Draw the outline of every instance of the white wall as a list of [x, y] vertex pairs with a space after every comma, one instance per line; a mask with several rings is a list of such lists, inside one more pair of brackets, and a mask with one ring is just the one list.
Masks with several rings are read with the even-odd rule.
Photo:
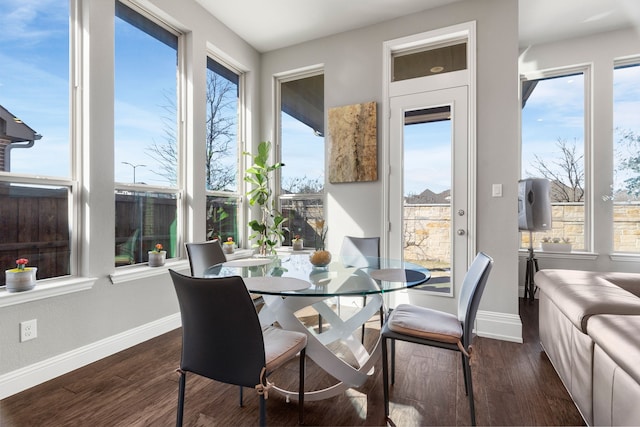
[[[612, 182], [613, 160], [612, 156], [613, 138], [613, 72], [614, 60], [631, 56], [640, 56], [640, 34], [637, 30], [629, 29], [598, 34], [593, 36], [531, 46], [523, 50], [519, 60], [521, 73], [567, 67], [580, 64], [587, 64], [591, 65], [592, 87], [592, 127], [593, 151], [590, 164], [593, 174], [593, 215], [594, 219], [593, 234], [595, 243], [593, 253], [581, 255], [575, 254], [561, 258], [545, 254], [537, 254], [540, 268], [558, 268], [606, 271], [640, 272], [640, 256], [627, 261], [612, 260], [609, 254], [612, 252], [612, 202], [604, 200], [602, 196], [609, 195]], [[524, 277], [525, 263], [525, 254], [520, 255], [520, 276]]]
[[[517, 3], [509, 0], [476, 0], [461, 2], [360, 29], [263, 54], [261, 83], [262, 103], [262, 138], [273, 140], [273, 75], [317, 64], [325, 64], [325, 111], [333, 107], [370, 101], [382, 102], [382, 46], [385, 41], [470, 21], [477, 20], [477, 176], [473, 178], [477, 185], [477, 249], [487, 252], [495, 259], [495, 265], [482, 301], [478, 318], [478, 330], [480, 334], [517, 341], [521, 339], [521, 326], [518, 314], [518, 244], [517, 223], [518, 135], [518, 16]], [[343, 235], [380, 235], [382, 229], [382, 183], [380, 179], [374, 182], [358, 183], [325, 184], [327, 196], [325, 208], [329, 231], [327, 241], [329, 251], [338, 252]], [[492, 183], [503, 183], [504, 198], [491, 198]], [[378, 116], [379, 132], [385, 129]], [[379, 134], [378, 154], [381, 149]]]

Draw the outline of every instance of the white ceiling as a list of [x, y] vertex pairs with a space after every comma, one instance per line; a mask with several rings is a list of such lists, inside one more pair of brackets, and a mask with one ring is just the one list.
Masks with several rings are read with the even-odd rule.
[[[365, 26], [462, 0], [278, 0], [274, 1], [254, 0], [195, 0], [261, 53]], [[640, 29], [640, 0], [519, 0], [520, 47], [524, 47], [533, 44], [633, 26]]]

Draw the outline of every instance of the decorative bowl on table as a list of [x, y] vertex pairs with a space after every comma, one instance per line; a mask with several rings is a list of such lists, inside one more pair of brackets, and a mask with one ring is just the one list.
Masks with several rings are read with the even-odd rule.
[[309, 259], [312, 265], [319, 267], [324, 267], [328, 265], [331, 261], [331, 252], [324, 250], [317, 250], [310, 254]]

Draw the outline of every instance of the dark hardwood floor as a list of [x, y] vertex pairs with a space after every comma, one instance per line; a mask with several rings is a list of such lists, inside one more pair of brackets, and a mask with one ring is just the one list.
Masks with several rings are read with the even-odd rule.
[[[0, 427], [46, 426], [170, 426], [175, 424], [178, 376], [174, 371], [179, 362], [181, 341], [179, 329], [0, 401]], [[398, 342], [396, 384], [391, 390], [391, 420], [384, 418], [380, 361], [373, 376], [361, 388], [351, 389], [339, 396], [322, 401], [305, 403], [305, 425], [368, 425], [383, 426], [468, 425], [470, 421], [468, 403], [464, 390], [459, 353]], [[530, 304], [520, 300], [520, 312], [523, 323], [523, 344], [476, 337], [472, 364], [477, 420], [478, 425], [585, 425], [538, 342], [537, 303]], [[258, 421], [258, 398], [252, 390], [245, 390], [245, 406], [239, 408], [237, 387], [220, 384], [193, 375], [188, 377], [185, 410], [185, 426], [227, 426], [256, 425]], [[286, 403], [283, 397], [272, 392], [267, 402], [267, 421], [269, 425], [297, 425], [297, 403]], [[297, 360], [270, 378], [278, 385], [295, 388], [297, 383]], [[306, 389], [334, 381], [309, 360], [307, 364]], [[368, 323], [367, 343], [371, 345], [380, 322], [375, 319]]]

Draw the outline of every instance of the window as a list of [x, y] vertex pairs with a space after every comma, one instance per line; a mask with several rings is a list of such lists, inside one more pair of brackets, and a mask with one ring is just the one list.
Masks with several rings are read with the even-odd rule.
[[179, 240], [177, 224], [179, 145], [178, 110], [180, 106], [178, 92], [178, 34], [120, 2], [116, 2], [115, 41], [115, 177], [116, 216], [115, 220], [116, 240], [115, 266], [147, 262], [147, 252], [160, 242], [167, 251], [167, 257], [179, 256]]
[[[0, 265], [13, 266], [17, 258], [27, 258], [30, 266], [38, 267], [37, 280], [72, 274], [71, 233], [77, 206], [73, 206], [74, 174], [71, 168], [71, 154], [73, 145], [70, 139], [69, 72], [71, 31], [69, 25], [70, 8], [75, 2], [56, 2], [34, 1], [30, 2], [0, 2], [0, 25], [3, 35], [3, 46], [0, 52], [0, 84], [2, 91], [0, 102], [0, 219]], [[3, 273], [0, 277], [0, 285], [4, 285], [5, 278]]]
[[207, 60], [206, 127], [206, 160], [205, 164], [206, 172], [207, 210], [206, 215], [208, 240], [217, 238], [223, 240], [232, 237], [237, 244], [242, 246], [241, 226], [239, 228], [240, 184], [240, 125], [240, 75], [208, 56]]
[[[573, 250], [588, 250], [584, 224], [586, 219], [585, 200], [586, 188], [584, 155], [587, 144], [585, 136], [585, 72], [581, 71], [526, 80], [522, 81], [522, 163], [521, 172], [522, 178], [547, 178], [550, 182], [550, 195], [552, 207], [552, 230], [533, 233], [533, 248], [537, 247], [542, 237], [570, 238]], [[529, 247], [529, 233], [522, 233], [522, 247]]]
[[315, 221], [324, 218], [323, 200], [325, 163], [324, 130], [324, 74], [315, 74], [280, 80], [280, 160], [284, 165], [280, 170], [280, 194], [279, 201], [281, 213], [288, 220], [285, 224], [289, 231], [285, 238], [284, 245], [291, 245], [291, 239], [298, 234], [306, 246], [312, 246], [317, 239]]
[[462, 70], [467, 69], [467, 43], [454, 42], [454, 44], [443, 46], [430, 46], [426, 49], [422, 48], [416, 50], [402, 51], [394, 52], [392, 56], [392, 66], [393, 68], [392, 81], [399, 81]]
[[614, 133], [613, 137], [614, 147], [614, 182], [612, 199], [613, 203], [613, 251], [618, 252], [625, 252], [640, 253], [640, 124], [637, 119], [640, 108], [640, 62], [620, 64], [614, 68], [614, 85], [613, 90], [614, 100], [613, 111]]

